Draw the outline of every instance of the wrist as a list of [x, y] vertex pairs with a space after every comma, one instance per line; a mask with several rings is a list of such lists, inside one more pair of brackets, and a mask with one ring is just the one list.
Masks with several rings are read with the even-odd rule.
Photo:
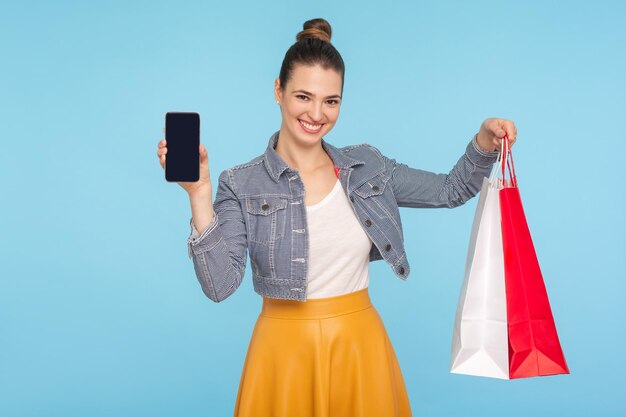
[[475, 135], [474, 139], [476, 144], [480, 149], [482, 151], [485, 153], [492, 153], [497, 151], [497, 148], [491, 143], [482, 136], [480, 132]]
[[193, 201], [209, 199], [210, 201], [212, 194], [212, 189], [210, 185], [209, 186], [196, 189], [188, 192], [189, 198], [189, 199]]

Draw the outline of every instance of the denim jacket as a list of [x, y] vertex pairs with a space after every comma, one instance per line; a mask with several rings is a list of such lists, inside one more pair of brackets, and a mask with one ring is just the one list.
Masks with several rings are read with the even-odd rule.
[[[214, 302], [220, 302], [230, 296], [241, 284], [246, 266], [246, 249], [250, 256], [254, 291], [265, 297], [306, 301], [308, 257], [308, 237], [306, 211], [304, 203], [305, 189], [297, 169], [290, 168], [278, 155], [275, 149], [279, 134], [279, 130], [271, 135], [265, 152], [246, 163], [222, 171], [219, 177], [214, 205], [214, 215], [209, 225], [200, 235], [190, 218], [191, 234], [187, 241], [189, 257], [193, 260], [194, 269], [204, 294]], [[322, 138], [321, 145], [332, 160], [344, 191], [361, 225], [373, 243], [369, 256], [370, 262], [383, 259], [388, 263], [397, 277], [406, 280], [411, 271], [405, 250], [399, 207], [425, 208], [454, 207], [463, 204], [479, 192], [483, 177], [488, 176], [499, 152], [485, 152], [478, 146], [475, 136], [467, 145], [463, 154], [448, 174], [439, 174], [410, 167], [384, 155], [375, 146], [365, 143], [336, 148]]]

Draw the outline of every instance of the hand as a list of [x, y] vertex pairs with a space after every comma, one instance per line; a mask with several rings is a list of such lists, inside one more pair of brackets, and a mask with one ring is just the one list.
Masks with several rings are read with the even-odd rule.
[[[204, 192], [211, 195], [212, 189], [210, 178], [210, 173], [208, 161], [208, 153], [203, 144], [199, 144], [200, 162], [200, 179], [196, 182], [176, 182], [191, 195], [198, 192]], [[158, 146], [157, 155], [159, 158], [161, 166], [165, 169], [166, 156], [167, 152], [166, 141], [164, 138], [158, 142]]]
[[517, 130], [513, 121], [499, 118], [489, 118], [484, 121], [481, 126], [477, 138], [478, 145], [484, 150], [492, 152], [496, 150], [500, 151], [503, 138], [507, 133], [509, 141], [509, 146], [512, 147], [516, 140]]

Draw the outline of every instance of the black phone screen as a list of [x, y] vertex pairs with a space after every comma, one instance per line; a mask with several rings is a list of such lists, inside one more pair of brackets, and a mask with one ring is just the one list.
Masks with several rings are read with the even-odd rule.
[[194, 182], [199, 180], [200, 172], [200, 159], [199, 155], [200, 133], [200, 121], [199, 114], [194, 112], [166, 112], [165, 135], [167, 150], [165, 165], [165, 176], [167, 181], [174, 182]]

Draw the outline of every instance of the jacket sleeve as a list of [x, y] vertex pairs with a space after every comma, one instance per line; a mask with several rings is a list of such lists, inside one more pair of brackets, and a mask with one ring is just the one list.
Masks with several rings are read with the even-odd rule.
[[390, 172], [392, 188], [399, 207], [425, 208], [456, 207], [465, 203], [480, 191], [484, 177], [488, 177], [494, 164], [498, 157], [499, 151], [485, 152], [480, 148], [474, 136], [467, 146], [464, 153], [455, 164], [448, 174], [430, 172], [410, 167], [403, 163], [398, 162], [381, 154], [385, 163], [385, 172]]
[[213, 219], [202, 234], [198, 233], [193, 223], [193, 218], [190, 219], [191, 233], [187, 242], [189, 258], [192, 258], [196, 276], [205, 295], [214, 302], [220, 302], [227, 298], [240, 286], [245, 272], [246, 264], [247, 236], [242, 209], [232, 186], [231, 171], [226, 169], [219, 176], [218, 187], [213, 205], [214, 209]]

